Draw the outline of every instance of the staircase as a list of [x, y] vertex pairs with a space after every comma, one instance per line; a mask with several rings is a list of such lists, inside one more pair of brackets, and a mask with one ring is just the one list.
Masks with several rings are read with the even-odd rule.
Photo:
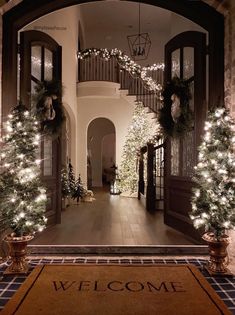
[[[79, 60], [78, 69], [79, 69], [78, 78], [79, 83], [83, 82], [92, 81], [105, 81], [112, 82], [120, 84], [120, 90], [124, 92], [124, 95], [126, 90], [128, 96], [134, 96], [136, 101], [142, 102], [145, 107], [149, 109], [150, 112], [157, 113], [161, 106], [161, 104], [153, 91], [149, 91], [144, 85], [142, 78], [135, 77], [125, 70], [121, 69], [115, 57], [105, 60], [98, 56], [92, 56], [85, 59]], [[163, 78], [164, 72], [160, 69], [156, 70], [149, 71], [148, 76], [152, 77], [156, 81], [161, 84], [163, 84]]]

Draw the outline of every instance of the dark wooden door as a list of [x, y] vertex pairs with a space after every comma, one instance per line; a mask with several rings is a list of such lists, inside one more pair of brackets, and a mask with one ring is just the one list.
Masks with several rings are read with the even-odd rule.
[[192, 180], [193, 171], [197, 160], [197, 148], [200, 142], [206, 115], [206, 34], [192, 31], [188, 31], [180, 34], [175, 37], [168, 42], [165, 47], [165, 78], [166, 82], [175, 76], [190, 80], [190, 86], [192, 97], [190, 102], [190, 106], [194, 114], [194, 126], [193, 131], [189, 132], [181, 139], [168, 138], [166, 142], [165, 169], [165, 202], [164, 223], [180, 231], [196, 240], [200, 239], [198, 232], [194, 229], [188, 214], [191, 210], [191, 191], [193, 183]]
[[[37, 31], [26, 31], [20, 33], [20, 98], [23, 103], [30, 108], [33, 104], [33, 100], [32, 95], [35, 93], [34, 88], [37, 83], [41, 81], [61, 80], [61, 46], [45, 33]], [[39, 153], [42, 161], [41, 168], [41, 178], [47, 190], [47, 195], [48, 199], [46, 216], [47, 216], [49, 225], [59, 223], [61, 222], [61, 183], [60, 179], [61, 169], [61, 146], [59, 137], [55, 140], [48, 136], [44, 136], [41, 145], [41, 149]]]

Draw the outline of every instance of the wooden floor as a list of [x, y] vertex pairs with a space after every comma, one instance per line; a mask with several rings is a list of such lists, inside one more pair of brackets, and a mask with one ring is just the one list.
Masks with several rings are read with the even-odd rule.
[[157, 212], [153, 214], [148, 213], [137, 199], [118, 196], [111, 196], [108, 192], [100, 191], [95, 191], [95, 200], [91, 203], [82, 203], [71, 205], [62, 213], [62, 223], [49, 228], [35, 237], [31, 244], [44, 245], [188, 245], [193, 243], [184, 236], [184, 235], [163, 224], [163, 212]]

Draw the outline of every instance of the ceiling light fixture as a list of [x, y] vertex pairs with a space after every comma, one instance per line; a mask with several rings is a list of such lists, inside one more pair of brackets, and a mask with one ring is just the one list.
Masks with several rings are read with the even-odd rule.
[[147, 59], [151, 45], [151, 41], [148, 33], [141, 33], [140, 20], [140, 1], [139, 4], [139, 9], [138, 30], [138, 34], [134, 35], [127, 36], [131, 56], [135, 61], [139, 60], [143, 60]]

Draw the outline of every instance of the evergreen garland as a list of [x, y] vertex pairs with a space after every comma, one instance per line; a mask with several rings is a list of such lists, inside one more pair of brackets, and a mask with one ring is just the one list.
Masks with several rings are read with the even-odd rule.
[[192, 207], [192, 211], [190, 216], [193, 221], [195, 228], [201, 228], [205, 231], [212, 232], [217, 239], [224, 235], [226, 230], [235, 228], [235, 161], [234, 152], [235, 138], [234, 134], [235, 124], [228, 112], [225, 108], [217, 108], [214, 112], [210, 112], [204, 128], [205, 134], [202, 143], [199, 148], [199, 154], [198, 163], [195, 169], [195, 174], [194, 179], [196, 186], [193, 190]]
[[[189, 84], [189, 81], [181, 79], [175, 76], [171, 81], [167, 83], [162, 93], [163, 101], [163, 106], [160, 110], [159, 115], [159, 122], [163, 130], [163, 133], [167, 136], [174, 137], [178, 137], [183, 135], [188, 131], [192, 130], [193, 126], [193, 114], [190, 108], [189, 103], [191, 96]], [[179, 118], [178, 116], [175, 120], [172, 114], [173, 97], [178, 98], [179, 103], [180, 102], [178, 110]]]
[[2, 137], [3, 143], [1, 150], [1, 157], [0, 164], [1, 168], [0, 181], [0, 210], [1, 220], [9, 227], [13, 230], [14, 236], [21, 236], [44, 230], [47, 219], [45, 218], [46, 204], [46, 190], [42, 185], [40, 179], [40, 160], [38, 157], [38, 150], [40, 143], [40, 135], [38, 131], [39, 124], [34, 116], [31, 116], [26, 107], [21, 104], [13, 109], [6, 123], [6, 134]]
[[34, 101], [36, 105], [36, 114], [37, 118], [41, 123], [42, 132], [43, 131], [52, 135], [53, 136], [57, 136], [60, 134], [63, 122], [64, 122], [65, 118], [63, 107], [61, 100], [62, 96], [62, 86], [60, 81], [53, 80], [51, 81], [45, 81], [37, 83], [35, 90]]

